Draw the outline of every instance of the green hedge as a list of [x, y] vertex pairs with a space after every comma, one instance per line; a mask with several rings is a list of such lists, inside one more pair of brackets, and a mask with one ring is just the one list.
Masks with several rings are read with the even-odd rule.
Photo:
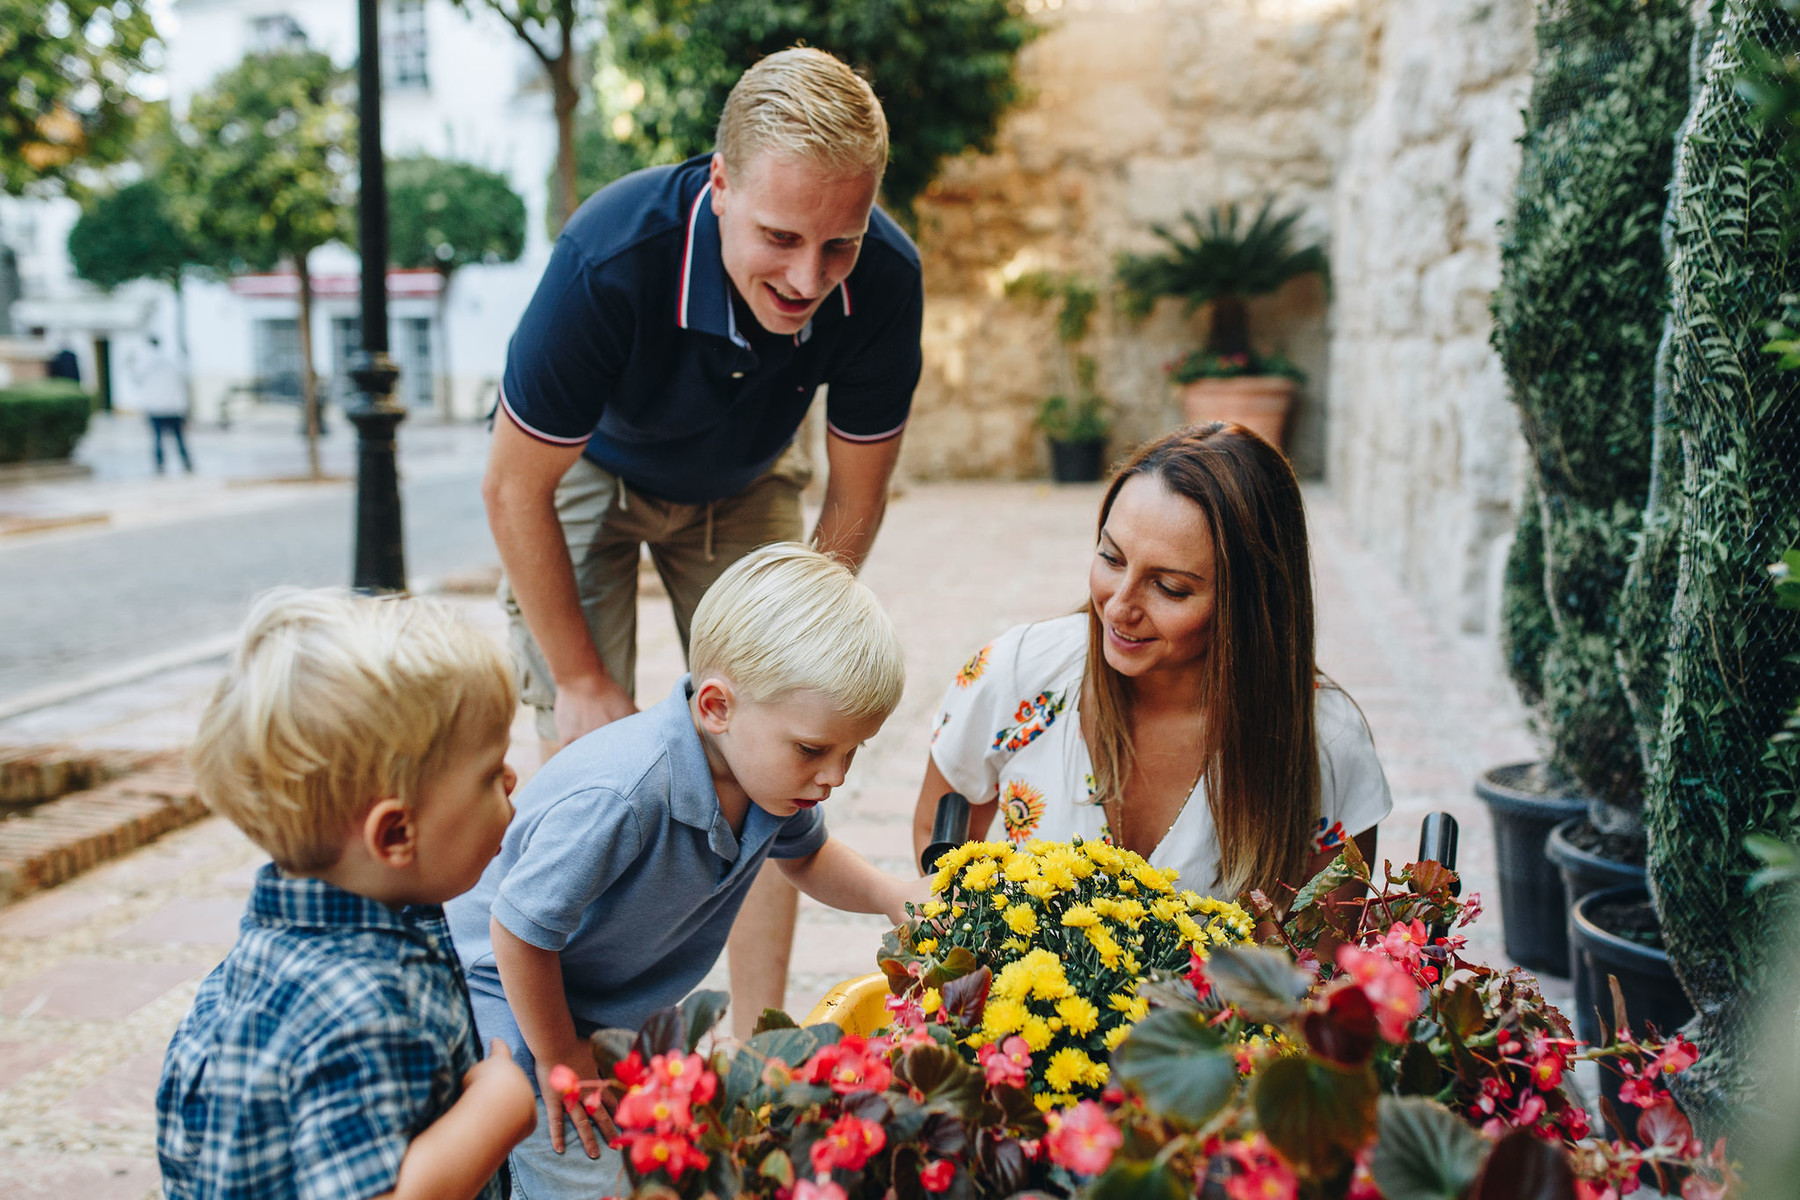
[[92, 397], [73, 382], [61, 379], [46, 379], [0, 389], [0, 463], [58, 460], [68, 458], [86, 430], [92, 409]]

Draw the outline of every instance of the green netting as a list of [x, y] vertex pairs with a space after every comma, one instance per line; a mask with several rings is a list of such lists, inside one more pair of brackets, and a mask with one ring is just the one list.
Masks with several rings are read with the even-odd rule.
[[1680, 442], [1683, 472], [1671, 522], [1679, 561], [1669, 613], [1668, 667], [1648, 790], [1651, 882], [1671, 960], [1699, 1014], [1689, 1031], [1702, 1048], [1702, 1062], [1679, 1080], [1679, 1098], [1706, 1127], [1721, 1128], [1749, 1089], [1751, 1016], [1790, 918], [1782, 890], [1747, 891], [1756, 864], [1743, 845], [1751, 832], [1790, 835], [1799, 765], [1791, 744], [1771, 743], [1800, 689], [1800, 616], [1773, 605], [1766, 568], [1800, 537], [1800, 374], [1780, 371], [1765, 347], [1768, 323], [1783, 312], [1783, 296], [1800, 286], [1800, 248], [1785, 235], [1794, 180], [1781, 159], [1780, 135], [1764, 130], [1739, 90], [1742, 77], [1765, 55], [1788, 56], [1800, 48], [1800, 22], [1775, 7], [1736, 0], [1716, 7], [1718, 23], [1676, 159], [1670, 235], [1671, 312], [1668, 404]]
[[1616, 662], [1620, 598], [1651, 482], [1656, 353], [1667, 306], [1667, 280], [1661, 236], [1675, 136], [1688, 105], [1687, 55], [1692, 34], [1684, 0], [1542, 0], [1537, 23], [1538, 56], [1526, 120], [1516, 206], [1502, 242], [1502, 284], [1496, 295], [1494, 337], [1534, 460], [1504, 598], [1509, 665], [1548, 745], [1551, 766], [1581, 783], [1597, 826], [1641, 837], [1637, 816], [1643, 792], [1642, 755]]

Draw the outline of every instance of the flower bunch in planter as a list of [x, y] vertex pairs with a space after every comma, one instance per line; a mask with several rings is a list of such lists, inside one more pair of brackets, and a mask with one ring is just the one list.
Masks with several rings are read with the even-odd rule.
[[[1043, 1110], [1099, 1094], [1111, 1075], [1106, 1060], [1150, 1006], [1139, 990], [1146, 979], [1176, 971], [1214, 947], [1249, 942], [1253, 931], [1249, 915], [1236, 905], [1175, 890], [1175, 872], [1154, 868], [1138, 855], [1110, 844], [1076, 839], [1069, 843], [1032, 841], [1019, 848], [1007, 842], [966, 843], [943, 856], [931, 884], [935, 898], [918, 911], [918, 922], [889, 935], [880, 964], [893, 991], [925, 1016], [941, 1013], [948, 999], [964, 1053], [993, 1074], [996, 1062], [1032, 1064], [1010, 1068]], [[948, 995], [917, 981], [942, 975], [964, 981]]]
[[[1308, 885], [1278, 899], [1250, 892], [1247, 909], [1175, 895], [1163, 874], [1104, 843], [963, 847], [941, 863], [933, 907], [891, 935], [883, 952], [891, 1025], [873, 1038], [830, 1025], [799, 1028], [770, 1013], [746, 1044], [700, 1056], [701, 1041], [723, 1012], [724, 996], [701, 992], [633, 1032], [604, 1030], [593, 1039], [605, 1081], [559, 1080], [569, 1102], [613, 1109], [636, 1196], [752, 1196], [776, 1200], [908, 1200], [1035, 1196], [1304, 1200], [1616, 1200], [1648, 1181], [1685, 1200], [1724, 1200], [1738, 1184], [1722, 1143], [1703, 1148], [1664, 1086], [1695, 1059], [1688, 1042], [1634, 1040], [1615, 994], [1617, 1034], [1586, 1048], [1522, 970], [1498, 971], [1463, 959], [1460, 929], [1480, 912], [1477, 899], [1458, 900], [1456, 875], [1432, 861], [1385, 869], [1379, 886], [1353, 845]], [[1573, 1065], [1585, 1060], [1617, 1074], [1635, 1137], [1602, 1137], [1573, 1086]], [[1105, 1033], [1064, 987], [1113, 987], [1123, 999]], [[1331, 896], [1353, 880], [1365, 885], [1366, 897], [1346, 903]], [[1609, 1100], [1600, 1102], [1607, 1125], [1626, 1127]], [[1253, 920], [1269, 936], [1249, 945]], [[1154, 914], [1159, 899], [1186, 907]]]

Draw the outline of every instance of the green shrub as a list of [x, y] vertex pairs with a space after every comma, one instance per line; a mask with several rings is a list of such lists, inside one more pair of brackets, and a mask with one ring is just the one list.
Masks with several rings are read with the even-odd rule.
[[73, 382], [61, 379], [46, 379], [0, 389], [0, 462], [48, 461], [68, 458], [86, 430], [92, 409], [92, 397]]

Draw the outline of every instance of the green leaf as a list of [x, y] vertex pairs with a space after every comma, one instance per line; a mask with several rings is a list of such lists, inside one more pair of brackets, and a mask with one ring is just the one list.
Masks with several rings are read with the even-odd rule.
[[1458, 1200], [1479, 1173], [1487, 1144], [1467, 1122], [1443, 1106], [1424, 1099], [1383, 1097], [1379, 1105], [1379, 1133], [1370, 1164], [1371, 1173], [1385, 1200]]
[[1239, 1081], [1235, 1061], [1220, 1035], [1191, 1012], [1161, 1010], [1150, 1013], [1114, 1052], [1113, 1064], [1119, 1080], [1137, 1091], [1155, 1114], [1196, 1128], [1221, 1109], [1233, 1096]]
[[1237, 1007], [1251, 1020], [1271, 1024], [1284, 1024], [1293, 1016], [1298, 1002], [1306, 993], [1312, 981], [1311, 976], [1297, 967], [1285, 951], [1256, 946], [1216, 948], [1207, 961], [1205, 971], [1220, 999]]
[[1468, 1200], [1575, 1200], [1575, 1177], [1566, 1153], [1560, 1145], [1542, 1140], [1526, 1129], [1518, 1128], [1504, 1136], [1488, 1155]]
[[807, 1061], [820, 1047], [820, 1041], [809, 1031], [796, 1028], [770, 1030], [753, 1035], [747, 1044], [749, 1048], [766, 1057], [779, 1059], [791, 1068], [797, 1068]]
[[1442, 1024], [1460, 1038], [1467, 1039], [1483, 1028], [1486, 1018], [1481, 998], [1475, 987], [1463, 981], [1456, 981], [1439, 993], [1436, 1010]]
[[795, 1173], [791, 1159], [783, 1150], [776, 1149], [764, 1158], [758, 1168], [758, 1172], [762, 1177], [774, 1180], [783, 1187], [791, 1187], [794, 1181]]
[[799, 1028], [796, 1022], [784, 1011], [774, 1008], [765, 1008], [756, 1022], [751, 1036], [771, 1030]]
[[1354, 1071], [1339, 1070], [1317, 1060], [1284, 1056], [1267, 1065], [1252, 1087], [1252, 1102], [1259, 1126], [1272, 1144], [1291, 1163], [1317, 1178], [1334, 1174], [1361, 1148], [1375, 1128], [1379, 1084], [1368, 1066]]
[[636, 1032], [620, 1028], [603, 1028], [593, 1032], [589, 1041], [601, 1079], [610, 1077], [616, 1064], [628, 1057], [636, 1042]]
[[687, 1052], [694, 1052], [702, 1038], [717, 1025], [724, 1015], [729, 1005], [729, 994], [721, 991], [699, 991], [689, 995], [680, 1004], [679, 1009], [686, 1022], [685, 1045]]
[[1428, 1046], [1422, 1041], [1409, 1042], [1401, 1054], [1397, 1069], [1395, 1086], [1400, 1095], [1417, 1096], [1433, 1096], [1443, 1087], [1445, 1080], [1443, 1068]]
[[1160, 1162], [1115, 1162], [1085, 1190], [1087, 1200], [1185, 1200], [1192, 1192], [1189, 1182]]
[[972, 952], [965, 947], [953, 947], [938, 963], [926, 971], [921, 981], [925, 988], [942, 988], [946, 983], [974, 972], [977, 968], [977, 962]]
[[968, 1118], [976, 1115], [982, 1102], [985, 1080], [982, 1073], [967, 1063], [956, 1050], [937, 1045], [919, 1045], [906, 1050], [896, 1066], [894, 1075], [921, 1091], [926, 1109]]

